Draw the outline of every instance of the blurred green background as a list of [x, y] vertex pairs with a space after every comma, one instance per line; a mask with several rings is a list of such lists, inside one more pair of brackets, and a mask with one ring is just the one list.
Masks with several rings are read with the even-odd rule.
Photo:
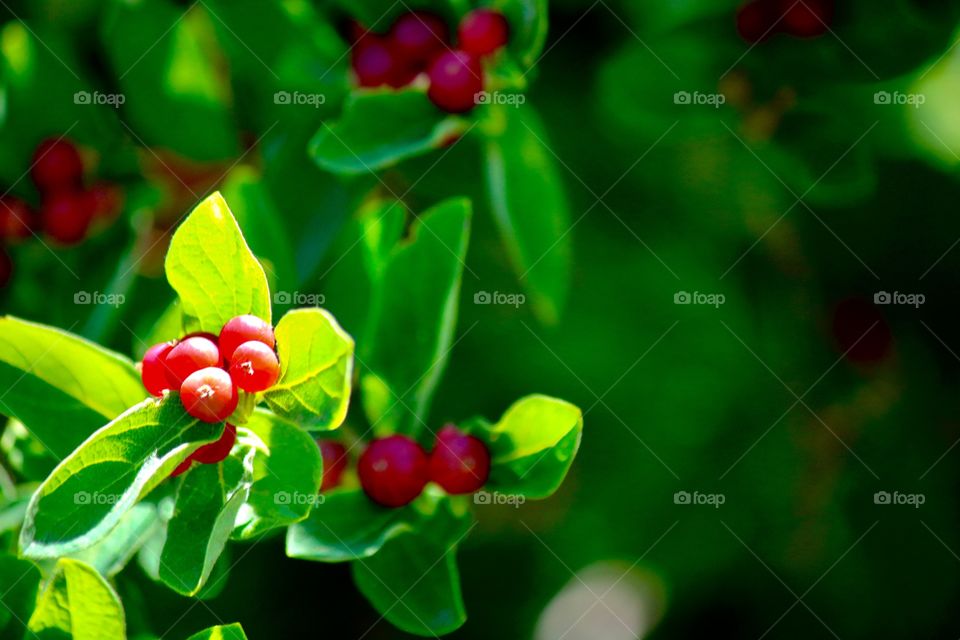
[[[40, 138], [67, 132], [94, 156], [97, 174], [124, 185], [128, 197], [122, 220], [75, 250], [51, 250], [37, 241], [12, 249], [15, 278], [0, 294], [0, 311], [77, 331], [135, 356], [172, 295], [160, 275], [164, 231], [215, 186], [242, 203], [238, 214], [255, 251], [271, 255], [274, 274], [305, 294], [319, 294], [351, 331], [350, 268], [339, 232], [371, 190], [396, 189], [415, 213], [448, 196], [468, 195], [477, 207], [461, 295], [457, 340], [430, 418], [435, 425], [474, 414], [496, 417], [518, 396], [538, 391], [571, 400], [586, 412], [582, 449], [562, 490], [546, 502], [478, 507], [479, 525], [458, 554], [469, 620], [455, 638], [682, 638], [957, 637], [960, 564], [956, 398], [960, 357], [955, 275], [960, 269], [957, 167], [960, 162], [960, 54], [955, 47], [960, 6], [945, 2], [851, 0], [838, 3], [829, 34], [807, 40], [778, 35], [753, 47], [736, 35], [737, 2], [722, 0], [553, 0], [549, 38], [530, 78], [527, 109], [538, 109], [546, 134], [533, 141], [554, 164], [568, 204], [572, 271], [565, 309], [556, 322], [543, 321], [530, 305], [475, 305], [477, 292], [523, 293], [492, 218], [481, 173], [482, 132], [385, 170], [381, 177], [336, 178], [310, 161], [305, 146], [320, 124], [336, 116], [346, 88], [345, 45], [336, 35], [350, 3], [282, 2], [296, 27], [281, 29], [258, 13], [268, 3], [35, 1], [3, 4], [0, 183], [26, 198], [34, 197], [21, 177]], [[240, 621], [250, 637], [401, 638], [354, 590], [347, 568], [286, 560], [280, 539], [231, 547], [232, 573], [222, 594], [201, 603], [178, 597], [131, 567], [116, 579], [131, 630], [180, 637], [220, 621]], [[281, 111], [268, 98], [281, 86], [312, 88], [329, 96], [321, 109]], [[69, 97], [86, 86], [130, 96], [122, 108], [77, 106]], [[116, 308], [73, 304], [77, 291], [123, 292], [126, 302]], [[881, 292], [924, 295], [923, 305], [885, 304]], [[922, 505], [886, 504], [880, 493], [922, 497]]]

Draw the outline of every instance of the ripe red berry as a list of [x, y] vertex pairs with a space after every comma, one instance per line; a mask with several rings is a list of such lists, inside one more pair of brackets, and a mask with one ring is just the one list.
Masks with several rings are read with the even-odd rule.
[[261, 342], [255, 341], [249, 341], [240, 345], [233, 353], [230, 363], [229, 373], [235, 384], [242, 390], [253, 393], [264, 391], [273, 386], [279, 377], [280, 369], [277, 357], [272, 348]]
[[893, 345], [893, 337], [889, 326], [880, 310], [867, 299], [857, 297], [846, 299], [837, 304], [833, 312], [832, 325], [833, 337], [840, 352], [846, 354], [846, 358], [852, 363], [860, 365], [871, 365], [878, 364], [890, 355]]
[[64, 245], [71, 245], [76, 244], [83, 240], [92, 220], [94, 202], [84, 192], [76, 191], [63, 191], [49, 196], [45, 198], [41, 208], [41, 224], [46, 235], [55, 242]]
[[224, 325], [220, 332], [218, 342], [221, 354], [226, 362], [230, 362], [234, 351], [242, 344], [251, 340], [261, 342], [272, 348], [276, 345], [272, 326], [261, 318], [251, 315], [242, 315], [233, 318]]
[[216, 344], [207, 338], [199, 336], [185, 338], [177, 344], [166, 355], [165, 360], [167, 381], [170, 389], [178, 389], [191, 374], [207, 367], [216, 367], [222, 364], [221, 356]]
[[191, 455], [189, 459], [204, 464], [215, 464], [225, 459], [230, 453], [236, 441], [236, 427], [232, 424], [226, 423], [222, 436], [215, 442], [204, 445], [199, 448]]
[[437, 483], [449, 494], [463, 494], [475, 492], [484, 485], [489, 475], [490, 465], [490, 455], [484, 443], [478, 439], [463, 433], [453, 425], [447, 425], [441, 429], [437, 436], [435, 447], [430, 457], [429, 466], [430, 480]]
[[323, 462], [323, 473], [320, 491], [323, 492], [334, 488], [339, 485], [348, 463], [348, 457], [346, 449], [343, 444], [333, 440], [319, 440], [318, 445], [320, 449]]
[[0, 197], [0, 238], [7, 241], [15, 241], [27, 238], [32, 235], [32, 229], [35, 225], [35, 215], [27, 203], [13, 196]]
[[175, 478], [189, 470], [192, 465], [194, 461], [191, 456], [189, 457], [176, 467], [169, 477], [171, 478]]
[[484, 74], [482, 66], [477, 58], [465, 51], [445, 51], [435, 59], [429, 70], [430, 85], [428, 95], [435, 105], [448, 112], [460, 113], [470, 111], [476, 105], [476, 95], [484, 89]]
[[164, 391], [171, 388], [168, 378], [168, 372], [165, 359], [176, 343], [172, 342], [164, 342], [152, 346], [145, 353], [141, 365], [141, 378], [144, 386], [150, 394], [158, 397], [162, 395]]
[[31, 176], [38, 189], [42, 191], [50, 191], [66, 189], [72, 190], [80, 186], [83, 173], [83, 164], [79, 151], [68, 139], [46, 139], [39, 144], [35, 151], [31, 168]]
[[352, 66], [356, 76], [358, 85], [362, 87], [376, 87], [387, 85], [397, 88], [408, 84], [415, 76], [416, 72], [412, 65], [407, 64], [391, 46], [390, 42], [386, 38], [373, 34], [367, 34], [355, 46], [352, 52]]
[[492, 53], [507, 44], [509, 35], [509, 25], [505, 17], [497, 11], [489, 9], [477, 9], [467, 14], [461, 21], [458, 31], [460, 48], [476, 56], [481, 57]]
[[763, 41], [775, 32], [781, 25], [776, 23], [779, 17], [771, 7], [768, 0], [754, 0], [740, 7], [736, 17], [738, 33], [743, 40], [751, 44]]
[[833, 0], [780, 0], [780, 11], [783, 16], [781, 25], [783, 31], [800, 38], [810, 38], [820, 36], [828, 32], [833, 12]]
[[422, 448], [409, 438], [399, 434], [372, 441], [358, 461], [358, 474], [361, 485], [366, 494], [375, 502], [386, 507], [399, 507], [408, 504], [420, 494], [428, 480], [428, 459]]
[[225, 420], [234, 412], [238, 404], [238, 393], [228, 373], [222, 369], [215, 367], [207, 367], [194, 372], [187, 377], [180, 388], [181, 400], [186, 411], [193, 417], [203, 421], [213, 423]]
[[394, 24], [390, 32], [390, 38], [393, 50], [404, 62], [421, 67], [426, 65], [438, 53], [446, 49], [449, 35], [448, 27], [442, 18], [432, 13], [421, 11], [416, 11], [400, 16]]

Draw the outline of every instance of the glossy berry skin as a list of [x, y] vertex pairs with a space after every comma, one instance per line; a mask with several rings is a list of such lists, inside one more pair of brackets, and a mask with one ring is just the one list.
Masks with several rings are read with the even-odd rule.
[[189, 459], [203, 464], [215, 464], [223, 460], [228, 457], [236, 441], [237, 432], [235, 426], [226, 422], [223, 433], [217, 441], [204, 445], [199, 448], [191, 455]]
[[235, 411], [238, 403], [238, 392], [228, 373], [222, 369], [215, 367], [207, 367], [194, 372], [187, 377], [180, 388], [180, 397], [184, 407], [191, 416], [205, 422], [212, 423], [224, 421]]
[[449, 36], [449, 31], [444, 20], [438, 16], [428, 12], [418, 11], [405, 14], [399, 17], [391, 29], [389, 36], [392, 49], [401, 60], [420, 67], [427, 65], [435, 55], [446, 49]]
[[352, 65], [359, 87], [376, 87], [387, 85], [397, 88], [403, 86], [411, 81], [416, 74], [411, 65], [406, 64], [393, 49], [389, 40], [383, 37], [368, 33], [352, 50]]
[[48, 192], [66, 189], [71, 190], [78, 188], [81, 183], [83, 175], [83, 164], [79, 151], [68, 139], [47, 139], [40, 143], [35, 151], [31, 167], [31, 177], [39, 190]]
[[346, 449], [343, 444], [332, 440], [319, 440], [318, 445], [320, 449], [323, 462], [323, 473], [320, 491], [324, 492], [339, 486], [342, 476], [346, 469], [348, 464], [348, 457]]
[[428, 459], [422, 448], [411, 439], [401, 435], [394, 435], [372, 441], [358, 461], [358, 475], [362, 488], [371, 500], [385, 507], [401, 507], [413, 501], [422, 491], [428, 480]]
[[429, 70], [430, 87], [427, 95], [433, 103], [445, 111], [452, 113], [462, 113], [470, 110], [476, 105], [476, 94], [483, 90], [484, 82], [484, 74], [482, 66], [477, 58], [466, 52], [458, 50], [441, 53], [434, 61]]
[[12, 196], [6, 196], [0, 199], [0, 236], [3, 240], [15, 242], [30, 237], [32, 233], [32, 229], [35, 225], [35, 215], [29, 205], [24, 201]]
[[823, 35], [829, 31], [829, 24], [832, 18], [833, 10], [833, 0], [804, 0], [800, 2], [785, 0], [780, 1], [780, 12], [784, 16], [779, 26], [783, 31], [800, 38], [811, 38]]
[[478, 57], [482, 57], [493, 53], [507, 44], [509, 36], [509, 25], [505, 17], [499, 12], [488, 9], [479, 9], [471, 12], [462, 19], [458, 31], [460, 48]]
[[232, 354], [229, 370], [230, 375], [236, 385], [241, 389], [248, 392], [255, 393], [267, 390], [275, 384], [279, 376], [280, 368], [278, 359], [272, 348], [261, 342], [255, 341], [249, 341], [240, 345]]
[[75, 245], [84, 239], [91, 223], [93, 212], [93, 201], [83, 192], [77, 192], [64, 191], [48, 196], [44, 201], [41, 208], [41, 224], [46, 235], [52, 240], [61, 245]]
[[438, 432], [435, 447], [430, 457], [429, 466], [430, 480], [438, 484], [449, 494], [466, 494], [475, 492], [485, 484], [489, 475], [490, 467], [490, 457], [487, 447], [478, 439], [463, 433], [453, 425], [447, 425]]
[[736, 19], [738, 32], [741, 38], [748, 43], [753, 44], [766, 40], [776, 30], [775, 25], [778, 17], [771, 8], [768, 0], [754, 0], [740, 7]]
[[167, 374], [166, 357], [175, 346], [175, 342], [164, 342], [152, 346], [145, 353], [141, 365], [141, 378], [144, 386], [150, 394], [158, 397], [163, 395], [163, 391], [171, 388]]
[[207, 338], [199, 336], [193, 336], [181, 341], [169, 351], [165, 358], [167, 380], [170, 389], [179, 389], [186, 379], [195, 372], [204, 368], [220, 366], [222, 362], [217, 345]]
[[262, 342], [272, 349], [275, 345], [275, 339], [272, 326], [261, 318], [251, 315], [241, 315], [233, 318], [224, 325], [219, 335], [218, 345], [225, 362], [230, 362], [234, 351], [242, 344], [252, 340]]

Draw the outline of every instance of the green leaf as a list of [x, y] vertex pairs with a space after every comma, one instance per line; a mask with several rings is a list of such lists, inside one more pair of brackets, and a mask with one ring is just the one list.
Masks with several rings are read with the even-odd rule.
[[187, 318], [187, 329], [207, 331], [217, 334], [228, 320], [239, 315], [252, 314], [272, 323], [269, 288], [263, 268], [248, 247], [235, 218], [220, 193], [216, 192], [199, 204], [180, 226], [172, 237], [165, 264], [167, 279], [179, 296], [182, 310]]
[[253, 481], [249, 497], [238, 513], [234, 537], [241, 539], [252, 538], [272, 529], [294, 523], [306, 518], [317, 499], [317, 490], [321, 483], [323, 465], [319, 447], [311, 436], [297, 426], [265, 410], [257, 409], [245, 426], [247, 433], [241, 433], [241, 441], [254, 440]]
[[509, 21], [511, 33], [508, 47], [511, 54], [518, 58], [523, 67], [528, 69], [534, 66], [540, 56], [546, 42], [548, 27], [548, 21], [547, 0], [500, 0], [492, 5], [501, 10]]
[[583, 426], [582, 413], [576, 406], [561, 400], [541, 395], [530, 395], [516, 402], [505, 412], [500, 421], [491, 426], [479, 425], [468, 430], [487, 442], [491, 455], [491, 473], [485, 489], [534, 498], [545, 498], [555, 492], [567, 474], [579, 446]]
[[218, 625], [204, 630], [190, 636], [187, 640], [248, 640], [239, 622], [227, 625]]
[[111, 577], [120, 572], [161, 525], [156, 505], [140, 502], [127, 512], [123, 516], [107, 536], [92, 546], [70, 556], [91, 566], [104, 576]]
[[[446, 365], [455, 330], [459, 296], [468, 243], [471, 213], [470, 202], [464, 199], [452, 199], [439, 204], [423, 214], [412, 228], [410, 240], [395, 248], [381, 267], [372, 305], [371, 324], [368, 330], [362, 363], [366, 370], [362, 379], [364, 407], [372, 423], [377, 425], [378, 433], [395, 432], [417, 433], [426, 420], [432, 398]], [[383, 254], [383, 246], [371, 253]]]
[[571, 223], [568, 203], [563, 192], [561, 178], [539, 117], [529, 106], [520, 108], [491, 106], [491, 121], [495, 123], [486, 140], [485, 174], [491, 209], [513, 266], [531, 297], [534, 311], [542, 322], [555, 323], [566, 303], [569, 285], [571, 253]]
[[52, 578], [40, 596], [35, 610], [27, 624], [32, 636], [44, 640], [99, 640], [107, 638], [121, 640], [126, 637], [124, 613], [116, 593], [95, 569], [79, 561], [71, 559], [61, 559], [57, 564]]
[[334, 173], [346, 175], [364, 174], [394, 165], [404, 159], [423, 154], [440, 147], [446, 142], [464, 132], [468, 126], [464, 120], [445, 114], [435, 107], [420, 90], [411, 89], [400, 91], [365, 91], [353, 94], [347, 101], [341, 119], [331, 125], [324, 124], [310, 143], [311, 154], [320, 167]]
[[201, 445], [218, 439], [223, 429], [222, 423], [213, 425], [200, 422], [187, 415], [176, 393], [159, 400], [149, 399], [133, 407], [99, 430], [58, 465], [32, 496], [20, 538], [21, 555], [34, 558], [47, 558], [67, 555], [93, 545], [109, 533], [124, 514], [168, 476], [191, 453]]
[[67, 332], [11, 317], [2, 317], [0, 321], [0, 387], [5, 391], [0, 397], [0, 412], [21, 421], [44, 446], [58, 459], [63, 458], [92, 433], [147, 395], [132, 363], [126, 358]]
[[32, 562], [7, 555], [0, 555], [0, 640], [19, 640], [24, 637], [25, 625], [34, 607], [41, 576], [39, 569]]
[[286, 540], [286, 553], [288, 557], [322, 562], [341, 562], [367, 558], [378, 552], [386, 542], [400, 534], [411, 530], [409, 512], [405, 509], [390, 509], [382, 507], [371, 501], [360, 488], [354, 489], [342, 489], [321, 495], [322, 501], [310, 513], [307, 519], [289, 527]]
[[228, 107], [229, 87], [225, 77], [218, 68], [220, 62], [211, 20], [195, 7], [185, 11], [164, 0], [142, 0], [137, 2], [113, 2], [103, 25], [102, 36], [106, 53], [124, 98], [123, 113], [139, 142], [146, 146], [160, 147], [200, 161], [218, 161], [234, 157], [239, 153], [238, 139]]
[[276, 414], [309, 430], [331, 430], [337, 428], [345, 419], [350, 397], [353, 363], [354, 343], [328, 312], [314, 307], [290, 311], [280, 320], [275, 330], [281, 373], [276, 385], [264, 393], [264, 399]]
[[466, 619], [455, 556], [457, 545], [471, 528], [470, 510], [456, 508], [451, 500], [443, 498], [435, 506], [437, 510], [413, 531], [399, 535], [391, 540], [377, 553], [371, 557], [354, 562], [351, 568], [357, 587], [378, 611], [391, 623], [406, 632], [424, 636], [434, 636], [451, 632], [462, 626]]
[[231, 455], [220, 463], [194, 465], [182, 478], [178, 487], [173, 515], [168, 524], [166, 537], [160, 558], [159, 577], [167, 585], [179, 593], [189, 596], [196, 595], [203, 588], [227, 542], [242, 504], [246, 501], [252, 481], [252, 451], [246, 450], [244, 459]]

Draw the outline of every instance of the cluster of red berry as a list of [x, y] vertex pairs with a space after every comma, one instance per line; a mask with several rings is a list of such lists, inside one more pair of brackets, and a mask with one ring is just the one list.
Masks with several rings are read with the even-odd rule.
[[[207, 333], [193, 333], [180, 340], [157, 344], [147, 350], [140, 365], [143, 384], [151, 395], [161, 396], [168, 390], [179, 391], [181, 401], [188, 414], [204, 422], [215, 423], [226, 420], [237, 409], [240, 390], [252, 393], [265, 391], [276, 383], [280, 372], [279, 360], [274, 350], [275, 340], [272, 325], [255, 316], [242, 315], [228, 321], [217, 336]], [[228, 455], [236, 436], [235, 426], [227, 424], [221, 439], [198, 449], [172, 475], [178, 475], [190, 467], [190, 462], [217, 463]]]
[[[479, 490], [486, 482], [490, 469], [490, 455], [485, 445], [478, 439], [464, 433], [453, 425], [447, 425], [439, 431], [432, 453], [428, 455], [418, 443], [404, 435], [394, 435], [373, 440], [359, 457], [357, 472], [361, 486], [370, 499], [384, 507], [402, 507], [419, 496], [427, 482], [435, 482], [450, 494], [468, 494]], [[338, 486], [347, 465], [347, 453], [343, 445], [333, 441], [323, 440], [319, 442], [324, 464], [322, 491]]]
[[[33, 156], [31, 177], [43, 200], [38, 214], [22, 199], [8, 195], [0, 197], [0, 240], [9, 243], [16, 243], [29, 237], [39, 230], [55, 243], [66, 246], [77, 244], [85, 238], [94, 221], [109, 221], [119, 212], [122, 198], [119, 188], [112, 183], [96, 182], [88, 188], [84, 186], [84, 167], [80, 152], [74, 144], [65, 138], [45, 140], [38, 145]], [[12, 261], [6, 252], [0, 249], [0, 286], [7, 283], [12, 272]]]
[[834, 9], [834, 0], [752, 0], [741, 7], [737, 15], [737, 27], [742, 38], [750, 43], [756, 43], [764, 40], [775, 33], [781, 32], [801, 38], [810, 38], [820, 36], [828, 32]]
[[425, 72], [429, 79], [428, 97], [440, 108], [451, 113], [467, 112], [476, 105], [476, 95], [484, 89], [484, 72], [481, 59], [501, 49], [508, 41], [509, 25], [501, 13], [488, 9], [478, 9], [467, 14], [459, 24], [457, 48], [451, 48], [448, 27], [442, 18], [432, 13], [421, 11], [406, 13], [397, 19], [387, 34], [373, 33], [358, 25], [353, 37], [352, 65], [359, 87], [376, 87], [385, 85], [396, 88], [408, 85], [420, 74]]

